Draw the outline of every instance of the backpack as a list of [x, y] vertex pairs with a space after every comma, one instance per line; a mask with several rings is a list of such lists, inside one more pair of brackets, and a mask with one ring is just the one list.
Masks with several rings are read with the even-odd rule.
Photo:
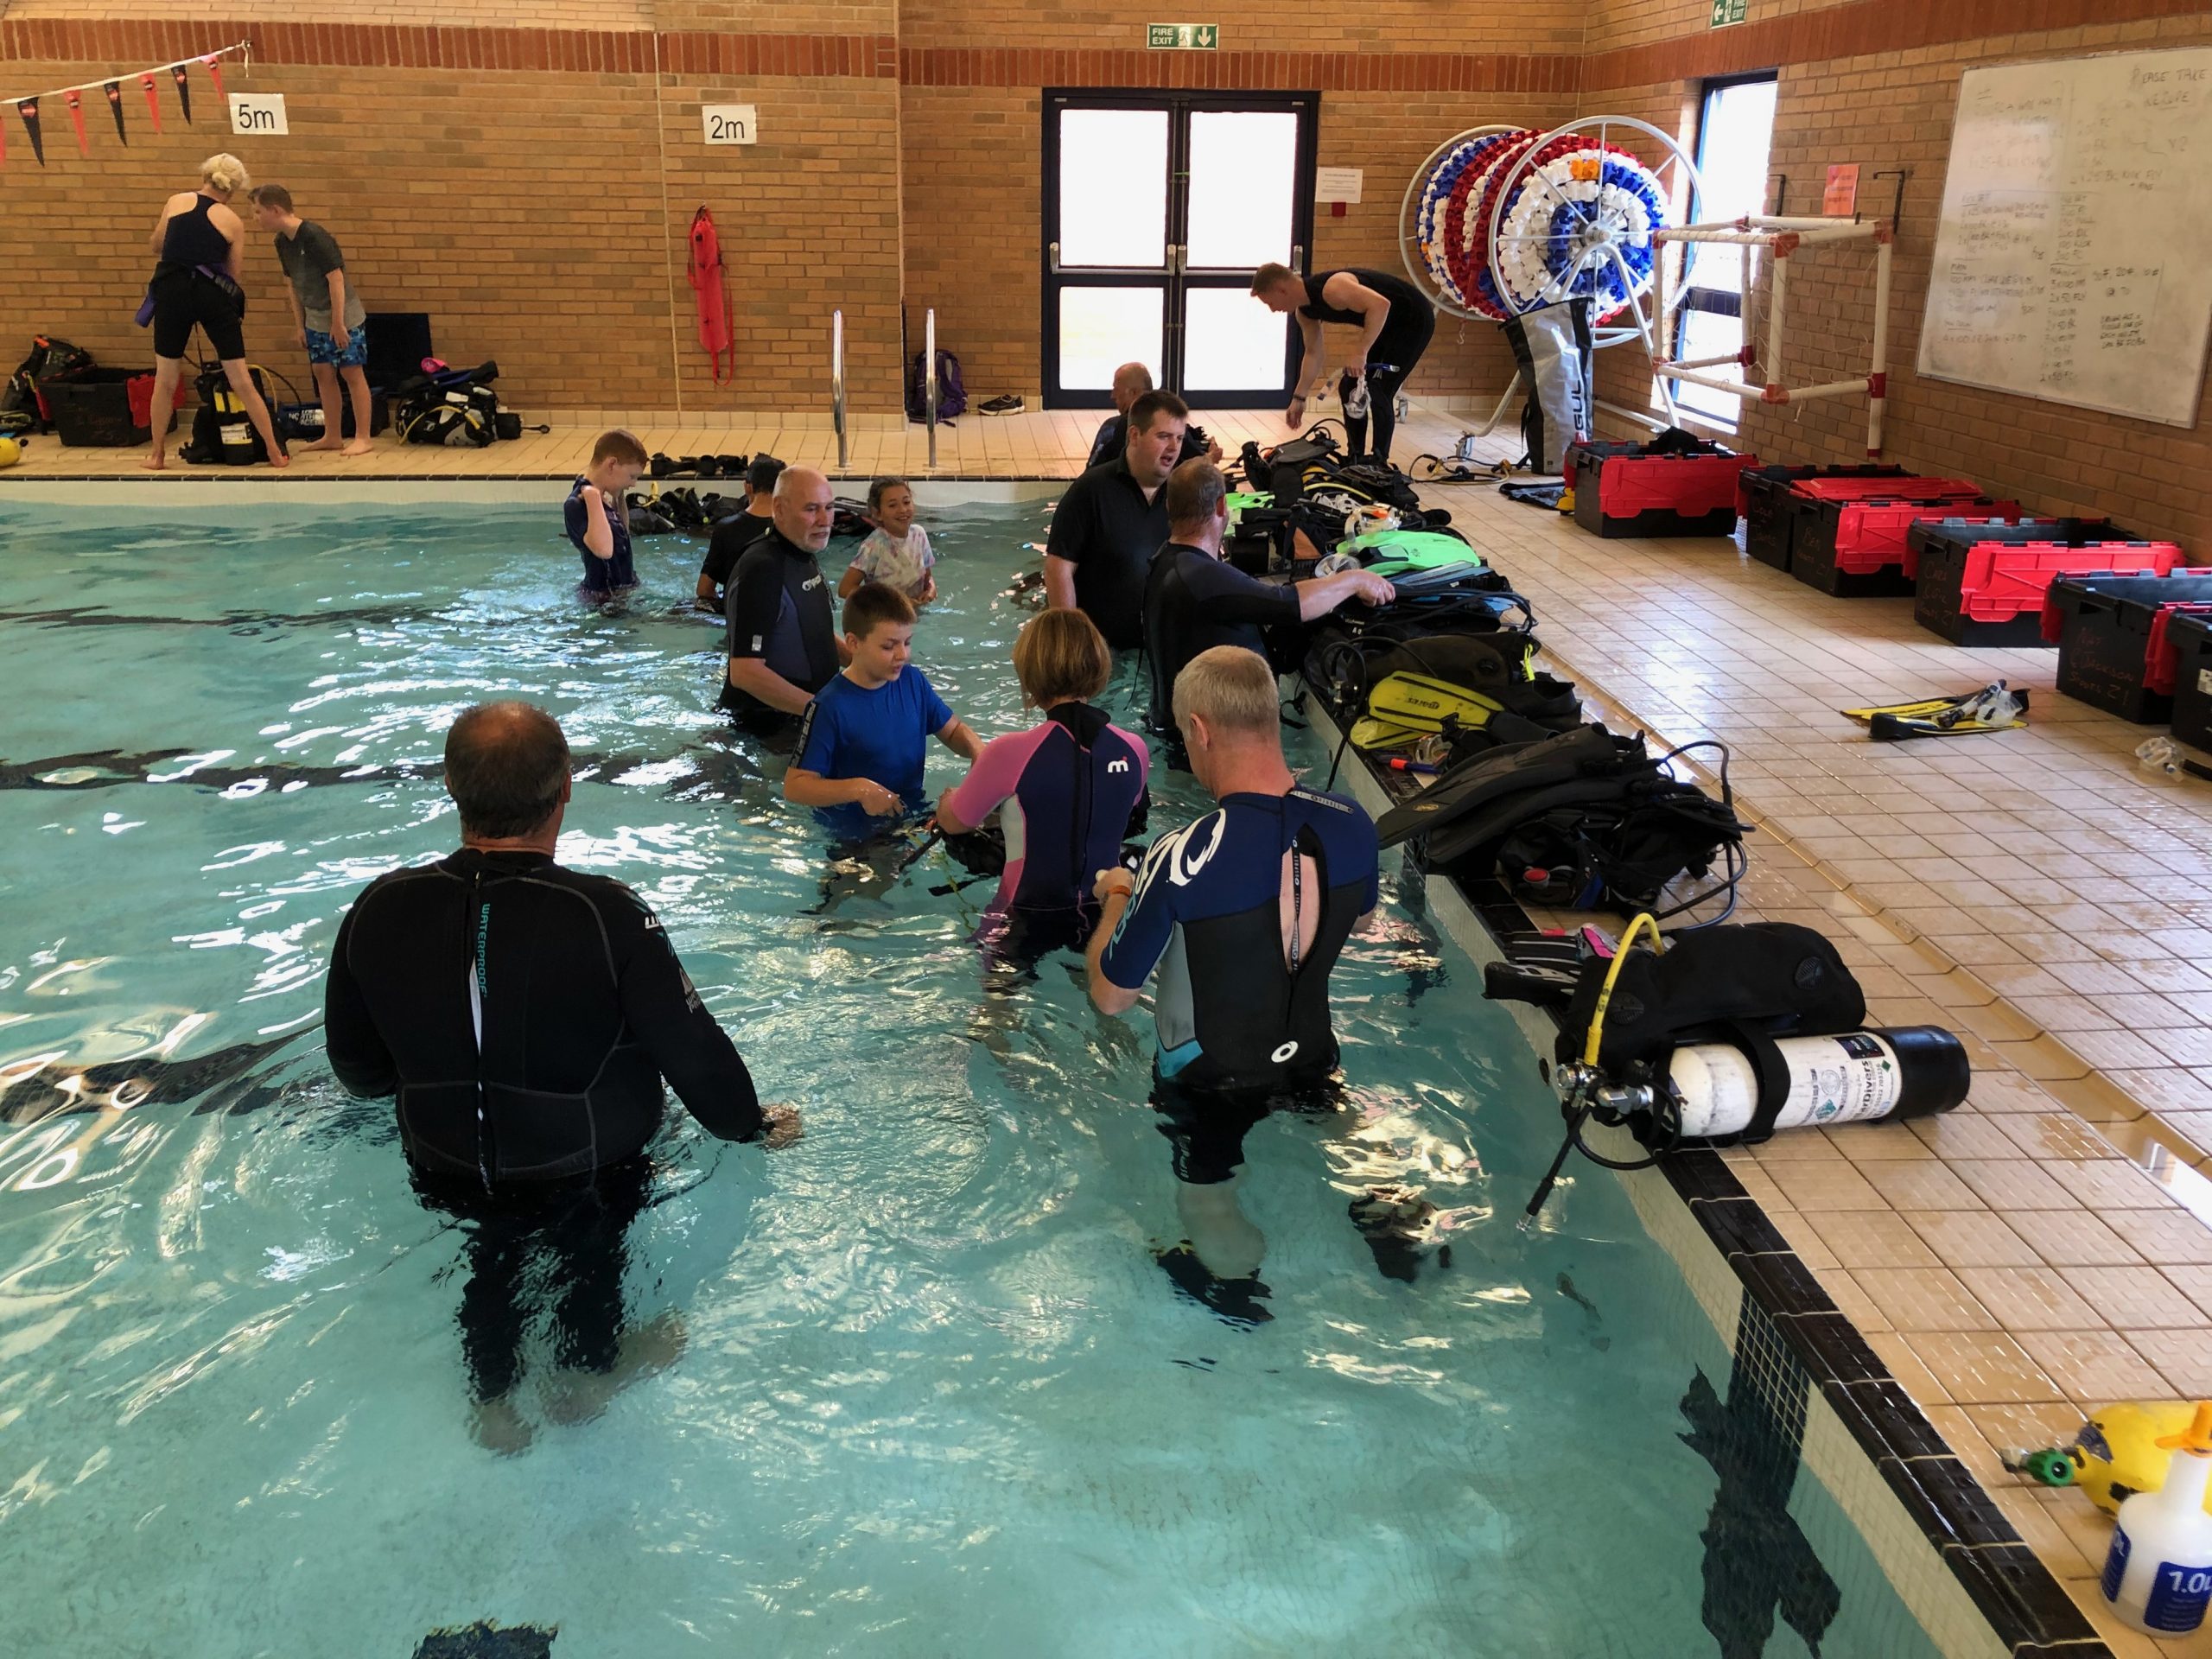
[[7, 381], [4, 392], [0, 397], [0, 431], [46, 430], [50, 423], [45, 403], [39, 391], [39, 383], [65, 378], [95, 366], [92, 354], [65, 340], [36, 334], [30, 352]]
[[[181, 458], [191, 464], [245, 466], [268, 461], [268, 451], [247, 415], [244, 403], [232, 390], [220, 366], [203, 363], [194, 385], [199, 402], [194, 416], [190, 438], [181, 452]], [[273, 410], [263, 371], [256, 366], [249, 370], [256, 391]], [[277, 440], [281, 448], [285, 439], [280, 430]]]
[[474, 369], [417, 375], [402, 382], [391, 393], [393, 425], [404, 442], [448, 447], [486, 447], [499, 438], [501, 406], [493, 385], [499, 372], [496, 361], [489, 360]]
[[[956, 355], [941, 348], [937, 352], [937, 371], [938, 385], [938, 420], [948, 423], [966, 411], [967, 400], [960, 363]], [[917, 353], [910, 364], [906, 391], [906, 413], [911, 422], [926, 421], [926, 372], [925, 353]]]

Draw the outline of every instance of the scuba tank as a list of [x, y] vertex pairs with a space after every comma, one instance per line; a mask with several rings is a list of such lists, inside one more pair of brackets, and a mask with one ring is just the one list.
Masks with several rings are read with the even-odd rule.
[[2166, 1478], [2172, 1453], [2161, 1446], [2161, 1438], [2181, 1433], [2194, 1421], [2195, 1405], [2185, 1402], [2125, 1402], [2107, 1405], [2090, 1414], [2071, 1443], [2025, 1453], [2013, 1466], [2048, 1486], [2077, 1485], [2100, 1509], [2116, 1513], [2124, 1501], [2137, 1493], [2158, 1491]]
[[2100, 1582], [2101, 1591], [2115, 1614], [2128, 1625], [2154, 1636], [2187, 1634], [2200, 1627], [2212, 1602], [2212, 1522], [2203, 1509], [2208, 1478], [2212, 1478], [2212, 1403], [2198, 1402], [2190, 1426], [2177, 1433], [2159, 1437], [2154, 1446], [2173, 1453], [2159, 1490], [2137, 1492], [2122, 1503]]
[[[1949, 1109], [1965, 1097], [1970, 1079], [1969, 1058], [1955, 1035], [1938, 1027], [1921, 1027], [1777, 1039], [1772, 1046], [1786, 1071], [1783, 1097], [1770, 1123], [1773, 1129], [1926, 1116]], [[1726, 1042], [1698, 1044], [1675, 1048], [1669, 1064], [1668, 1087], [1656, 1095], [1654, 1109], [1663, 1128], [1680, 1136], [1701, 1138], [1738, 1134], [1751, 1126], [1761, 1102], [1761, 1072], [1744, 1049]]]

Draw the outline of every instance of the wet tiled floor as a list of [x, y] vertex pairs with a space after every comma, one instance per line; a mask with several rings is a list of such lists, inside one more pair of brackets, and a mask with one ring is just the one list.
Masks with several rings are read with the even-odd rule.
[[[1471, 486], [1423, 486], [1535, 604], [1544, 642], [1607, 723], [1673, 745], [1713, 736], [1728, 742], [1739, 806], [1758, 826], [1740, 917], [1803, 921], [1838, 940], [1880, 1025], [1943, 1024], [1961, 1033], [1976, 1068], [1969, 1103], [1940, 1120], [1796, 1132], [1728, 1157], [1734, 1173], [2123, 1658], [2212, 1652], [2212, 1640], [2155, 1644], [2104, 1619], [2093, 1582], [2111, 1525], [2078, 1491], [2044, 1490], [2006, 1471], [2007, 1455], [2069, 1438], [2086, 1409], [2117, 1398], [2212, 1394], [2212, 785], [2145, 774], [2130, 753], [2147, 733], [2053, 691], [2054, 652], [1958, 649], [1913, 625], [1909, 600], [1833, 600], [1745, 558], [1733, 542], [1599, 540], [1558, 517]], [[302, 456], [297, 476], [569, 476], [608, 413], [561, 417], [552, 435], [468, 452], [385, 446], [362, 461]], [[939, 476], [1071, 476], [1098, 416], [1039, 411], [1000, 419], [971, 416], [939, 433]], [[1904, 745], [1875, 745], [1839, 709], [1972, 689], [2001, 677], [2034, 693], [2025, 730]], [[788, 461], [834, 465], [837, 442], [826, 418], [629, 416], [649, 447], [675, 455], [770, 448]], [[925, 434], [892, 417], [855, 416], [844, 476], [892, 470], [927, 476]], [[135, 456], [41, 444], [8, 480], [121, 474]], [[1459, 424], [1424, 410], [1402, 429], [1398, 457], [1449, 449]], [[1282, 435], [1268, 412], [1204, 415], [1225, 447]]]

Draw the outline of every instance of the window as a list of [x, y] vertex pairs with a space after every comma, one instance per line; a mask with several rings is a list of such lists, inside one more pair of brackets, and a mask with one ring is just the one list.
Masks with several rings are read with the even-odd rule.
[[[1777, 77], [1771, 73], [1707, 82], [1698, 129], [1696, 161], [1702, 187], [1691, 207], [1692, 222], [1726, 220], [1764, 212], [1777, 92]], [[1676, 356], [1686, 362], [1740, 352], [1744, 343], [1742, 280], [1746, 263], [1743, 250], [1728, 245], [1685, 245], [1688, 257], [1678, 311]], [[1677, 380], [1674, 389], [1678, 404], [1702, 420], [1733, 429], [1741, 414], [1741, 400], [1729, 394]]]

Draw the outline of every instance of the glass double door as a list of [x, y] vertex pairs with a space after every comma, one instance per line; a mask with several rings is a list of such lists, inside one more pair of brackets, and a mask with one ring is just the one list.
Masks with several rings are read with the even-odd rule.
[[1296, 370], [1294, 329], [1249, 294], [1252, 270], [1269, 261], [1300, 268], [1310, 239], [1317, 100], [1311, 95], [1095, 93], [1048, 91], [1045, 102], [1044, 387], [1048, 407], [1106, 406], [1115, 368], [1129, 360], [1146, 363], [1156, 382], [1199, 407], [1270, 407], [1282, 403]]

